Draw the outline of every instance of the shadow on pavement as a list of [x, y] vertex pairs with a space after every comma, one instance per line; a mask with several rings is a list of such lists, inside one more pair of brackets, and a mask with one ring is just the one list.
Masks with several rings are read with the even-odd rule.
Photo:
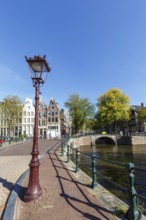
[[11, 182], [7, 181], [7, 180], [0, 177], [0, 183], [2, 183], [3, 187], [7, 188], [10, 192], [13, 188], [14, 186], [15, 185]]
[[[58, 157], [56, 153], [50, 153], [48, 152], [49, 157], [56, 172], [57, 176], [62, 192], [60, 195], [60, 196], [64, 197], [64, 198], [69, 205], [77, 211], [81, 213], [84, 216], [89, 219], [95, 219], [99, 220], [101, 219], [96, 217], [98, 216], [94, 216], [88, 213], [82, 211], [79, 207], [79, 205], [74, 205], [77, 204], [82, 204], [86, 205], [91, 208], [91, 207], [95, 209], [100, 215], [104, 217], [104, 219], [108, 220], [112, 220], [111, 219], [107, 217], [105, 213], [113, 214], [114, 213], [96, 204], [92, 203], [81, 188], [81, 185], [85, 185], [74, 180], [72, 176], [71, 176], [69, 172], [61, 162]], [[72, 182], [76, 185], [77, 190], [81, 193], [85, 200], [86, 201], [84, 201], [65, 193], [65, 190], [64, 185], [62, 180], [64, 180]], [[60, 167], [61, 165], [61, 168], [65, 170], [68, 178], [63, 178], [65, 177], [60, 176], [59, 172], [57, 168]], [[55, 160], [57, 159], [60, 164], [59, 166], [57, 165], [55, 165]], [[55, 155], [55, 159], [54, 157]], [[86, 184], [85, 186], [87, 186]]]

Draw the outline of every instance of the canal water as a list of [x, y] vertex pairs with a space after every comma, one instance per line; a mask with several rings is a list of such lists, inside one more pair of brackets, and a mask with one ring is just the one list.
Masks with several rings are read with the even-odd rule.
[[[96, 156], [104, 159], [113, 161], [121, 164], [134, 163], [135, 167], [142, 168], [146, 170], [146, 146], [142, 145], [135, 146], [125, 145], [120, 145], [118, 146], [106, 144], [98, 144], [95, 146], [81, 146], [80, 149], [81, 153], [80, 154], [80, 168], [90, 176], [92, 177], [92, 166], [91, 155], [95, 152]], [[98, 159], [96, 161], [97, 178], [97, 182], [98, 182], [103, 186], [114, 194], [121, 199], [126, 202], [130, 199], [128, 199], [128, 195], [127, 191], [125, 194], [125, 189], [128, 189], [129, 187], [128, 171], [125, 168], [118, 165], [108, 163]], [[146, 197], [146, 172], [140, 171], [136, 171], [135, 169], [134, 173], [135, 177], [135, 187], [137, 191], [137, 193], [143, 196], [144, 197]], [[106, 178], [106, 179], [102, 177], [103, 176], [107, 177]], [[89, 156], [85, 154], [89, 154], [91, 156]], [[111, 182], [115, 182], [117, 184], [115, 184]], [[73, 155], [72, 158], [73, 160]]]

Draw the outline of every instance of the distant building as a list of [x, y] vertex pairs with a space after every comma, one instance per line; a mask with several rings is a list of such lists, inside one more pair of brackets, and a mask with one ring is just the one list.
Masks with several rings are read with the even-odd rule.
[[60, 110], [60, 114], [61, 128], [61, 133], [62, 135], [66, 135], [71, 134], [71, 121], [69, 113], [66, 109], [62, 109]]
[[[38, 137], [41, 138], [45, 138], [49, 139], [54, 138], [60, 138], [64, 134], [70, 134], [71, 130], [71, 122], [68, 111], [63, 109], [60, 110], [58, 104], [55, 100], [55, 99], [51, 98], [49, 105], [47, 106], [44, 102], [42, 98], [41, 97], [39, 101], [38, 118]], [[31, 98], [26, 98], [23, 107], [22, 111], [22, 115], [14, 126], [11, 136], [16, 136], [25, 135], [29, 137], [33, 137], [34, 133], [34, 127], [35, 111], [35, 107]], [[4, 113], [0, 112], [0, 136], [7, 136], [8, 132], [7, 120], [6, 119]]]
[[58, 105], [58, 103], [52, 98], [50, 101], [50, 103], [47, 109], [47, 138], [59, 138], [61, 137], [61, 133], [60, 118], [60, 111]]
[[26, 98], [25, 101], [23, 109], [22, 118], [22, 135], [27, 135], [25, 136], [32, 137], [33, 135], [34, 125], [35, 109], [33, 102], [31, 98]]
[[46, 138], [47, 136], [47, 106], [44, 102], [42, 98], [40, 98], [39, 103], [38, 118], [39, 121], [38, 126], [38, 136], [41, 138]]
[[7, 121], [5, 117], [4, 112], [3, 114], [0, 108], [0, 136], [7, 136], [8, 134], [8, 130]]

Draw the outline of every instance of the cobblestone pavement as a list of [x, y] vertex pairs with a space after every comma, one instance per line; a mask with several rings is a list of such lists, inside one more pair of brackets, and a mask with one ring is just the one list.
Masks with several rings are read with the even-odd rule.
[[[8, 197], [15, 184], [21, 175], [28, 169], [29, 169], [29, 165], [31, 157], [30, 153], [31, 151], [32, 145], [32, 141], [30, 142], [26, 142], [16, 146], [10, 147], [5, 147], [3, 151], [1, 149], [0, 156], [0, 220], [6, 204], [6, 202]], [[54, 141], [43, 140], [45, 141], [40, 141], [41, 146], [43, 146], [40, 151], [43, 154], [49, 148], [58, 141], [54, 140]]]

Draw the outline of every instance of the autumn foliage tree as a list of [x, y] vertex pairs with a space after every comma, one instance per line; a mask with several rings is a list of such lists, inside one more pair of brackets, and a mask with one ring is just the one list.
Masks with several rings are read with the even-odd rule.
[[130, 114], [129, 116], [130, 101], [129, 97], [122, 92], [119, 88], [113, 88], [115, 89], [111, 89], [106, 92], [98, 98], [98, 117], [100, 120], [102, 125], [107, 125], [114, 124], [115, 128], [115, 132], [117, 132], [117, 122], [121, 121], [125, 121], [129, 120]]
[[94, 105], [90, 103], [90, 101], [86, 98], [82, 98], [77, 94], [72, 94], [74, 95], [70, 95], [69, 99], [65, 103], [65, 105], [69, 110], [70, 115], [72, 119], [72, 129], [76, 135], [79, 131], [81, 131], [87, 128], [89, 123], [90, 117], [91, 119], [94, 114]]

